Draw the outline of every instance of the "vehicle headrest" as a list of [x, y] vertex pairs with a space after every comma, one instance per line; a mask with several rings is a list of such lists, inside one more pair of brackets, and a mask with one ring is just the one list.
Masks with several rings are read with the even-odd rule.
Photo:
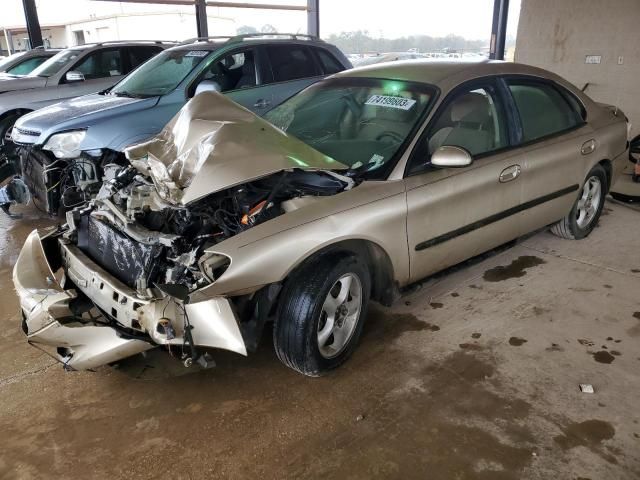
[[487, 98], [480, 93], [468, 92], [457, 99], [453, 104], [451, 110], [451, 120], [454, 122], [458, 122], [462, 121], [466, 122], [481, 123], [485, 121], [489, 115], [489, 104]]

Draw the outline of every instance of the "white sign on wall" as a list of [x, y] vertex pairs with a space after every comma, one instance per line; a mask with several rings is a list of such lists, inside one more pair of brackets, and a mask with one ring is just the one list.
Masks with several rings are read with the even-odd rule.
[[601, 55], [587, 55], [585, 58], [585, 63], [588, 64], [600, 64], [601, 62]]

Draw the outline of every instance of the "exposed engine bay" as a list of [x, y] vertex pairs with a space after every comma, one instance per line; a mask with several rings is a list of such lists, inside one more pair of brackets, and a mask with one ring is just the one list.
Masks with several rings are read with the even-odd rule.
[[198, 262], [206, 248], [296, 208], [295, 202], [318, 196], [334, 195], [353, 186], [353, 180], [330, 171], [307, 171], [296, 169], [280, 172], [261, 179], [217, 192], [186, 206], [172, 204], [160, 198], [153, 183], [130, 166], [121, 170], [117, 176], [104, 184], [96, 199], [86, 208], [76, 208], [68, 214], [69, 225], [73, 226], [67, 235], [74, 235], [74, 243], [97, 263], [128, 286], [142, 293], [153, 285], [180, 285], [192, 292], [218, 277], [225, 265], [203, 270], [199, 266]]

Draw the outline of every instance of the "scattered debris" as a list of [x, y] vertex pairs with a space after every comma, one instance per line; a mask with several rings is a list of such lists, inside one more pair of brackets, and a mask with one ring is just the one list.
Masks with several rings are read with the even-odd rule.
[[356, 417], [356, 422], [359, 422], [364, 420], [365, 418], [364, 414], [361, 414]]
[[431, 302], [429, 305], [434, 309], [436, 309], [443, 308], [443, 304], [438, 302]]
[[527, 340], [522, 338], [516, 337], [511, 337], [509, 340], [509, 344], [513, 346], [520, 346], [527, 342]]
[[473, 333], [471, 336], [472, 338], [477, 339], [481, 337], [481, 333]]
[[577, 341], [582, 345], [591, 347], [592, 346], [596, 345], [595, 344], [593, 341], [585, 339], [578, 339]]
[[582, 393], [594, 393], [594, 387], [590, 384], [579, 384], [579, 388]]

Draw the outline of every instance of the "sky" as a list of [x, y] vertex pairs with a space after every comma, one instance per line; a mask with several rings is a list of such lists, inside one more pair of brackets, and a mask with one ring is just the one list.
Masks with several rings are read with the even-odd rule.
[[[434, 36], [459, 35], [469, 39], [488, 39], [490, 35], [493, 5], [493, 0], [345, 0], [320, 0], [321, 36], [345, 31], [368, 30], [371, 36], [390, 38], [420, 34]], [[85, 0], [36, 0], [41, 24], [65, 23], [70, 20], [84, 20], [91, 15], [122, 11], [158, 10], [179, 8], [191, 12], [192, 7], [169, 7], [154, 5], [137, 5]], [[280, 31], [306, 33], [306, 12], [273, 11], [208, 7], [208, 14], [234, 18], [237, 26], [250, 25], [258, 28], [267, 23], [275, 26]], [[21, 0], [2, 0], [2, 15], [0, 19], [0, 27], [24, 24]], [[509, 33], [515, 36], [521, 0], [511, 0]], [[233, 0], [243, 2], [306, 5], [306, 0]]]

